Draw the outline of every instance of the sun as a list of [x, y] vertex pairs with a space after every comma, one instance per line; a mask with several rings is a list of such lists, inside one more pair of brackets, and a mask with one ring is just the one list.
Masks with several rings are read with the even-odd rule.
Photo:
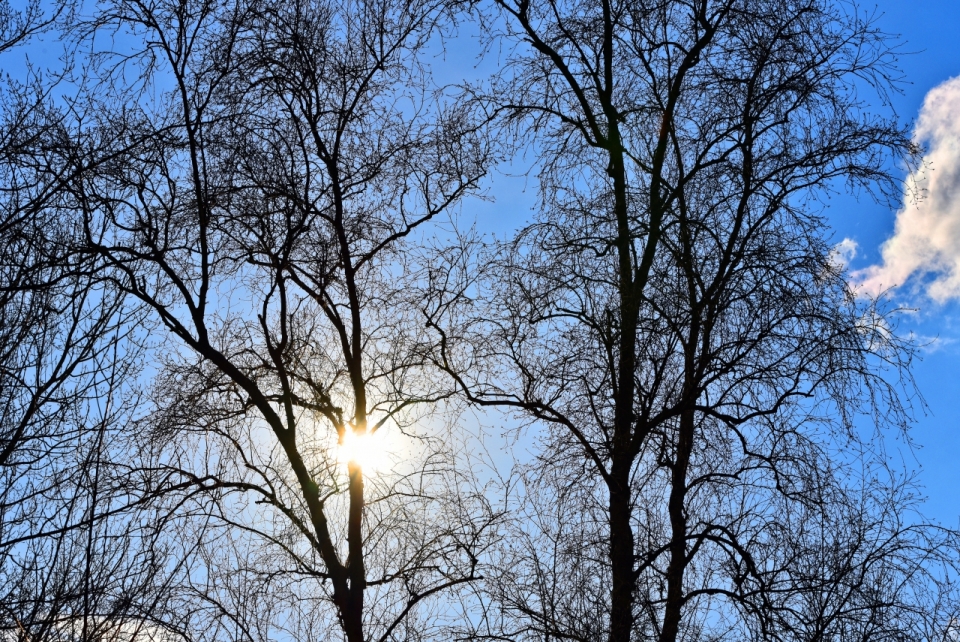
[[361, 470], [368, 474], [378, 471], [389, 464], [389, 458], [382, 435], [378, 432], [374, 433], [365, 432], [359, 433], [347, 428], [337, 449], [337, 459], [341, 464], [346, 465], [352, 462], [360, 466]]

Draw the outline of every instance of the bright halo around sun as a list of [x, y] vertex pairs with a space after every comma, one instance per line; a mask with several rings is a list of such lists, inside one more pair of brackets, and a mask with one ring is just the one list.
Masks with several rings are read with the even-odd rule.
[[358, 464], [365, 473], [369, 474], [382, 469], [389, 464], [389, 457], [381, 433], [359, 433], [347, 428], [342, 441], [338, 446], [337, 457], [341, 464], [346, 465], [352, 462]]

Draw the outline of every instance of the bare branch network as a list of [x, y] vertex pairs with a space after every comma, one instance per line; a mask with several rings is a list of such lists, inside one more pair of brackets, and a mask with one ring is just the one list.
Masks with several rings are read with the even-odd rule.
[[[38, 38], [64, 54], [4, 79], [0, 95], [0, 641], [430, 641], [957, 641], [959, 534], [923, 519], [916, 482], [889, 458], [884, 440], [907, 433], [917, 395], [909, 372], [915, 346], [896, 331], [896, 308], [855, 296], [832, 252], [817, 198], [845, 182], [883, 199], [900, 195], [899, 168], [919, 153], [886, 104], [900, 79], [894, 42], [855, 3], [827, 0], [105, 0], [88, 3], [0, 1], [0, 57], [22, 61]], [[520, 167], [536, 181], [538, 199], [527, 220], [495, 223], [470, 217], [475, 198], [496, 199], [503, 172]], [[468, 69], [447, 61], [473, 46], [479, 59]]]

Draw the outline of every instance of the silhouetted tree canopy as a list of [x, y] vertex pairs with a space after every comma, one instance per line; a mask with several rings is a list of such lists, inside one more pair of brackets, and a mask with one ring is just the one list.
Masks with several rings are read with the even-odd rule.
[[[0, 635], [18, 640], [326, 640], [839, 641], [952, 640], [956, 637], [958, 533], [923, 520], [915, 481], [889, 461], [883, 440], [910, 430], [914, 344], [897, 331], [895, 307], [852, 292], [817, 200], [844, 182], [881, 198], [900, 194], [899, 164], [916, 162], [917, 150], [884, 101], [899, 81], [894, 42], [856, 5], [828, 0], [495, 0], [467, 3], [426, 0], [105, 0], [87, 5], [0, 4], [0, 57], [15, 57], [39, 33], [64, 43], [63, 68], [3, 84], [0, 144]], [[467, 214], [470, 198], [495, 197], [503, 163], [528, 165], [540, 195], [531, 219], [496, 237], [478, 234]], [[433, 72], [445, 54], [477, 36], [488, 76], [468, 68], [453, 86], [440, 86]]]

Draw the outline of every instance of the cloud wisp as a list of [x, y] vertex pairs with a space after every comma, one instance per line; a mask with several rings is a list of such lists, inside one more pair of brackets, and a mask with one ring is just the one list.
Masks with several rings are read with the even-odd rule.
[[832, 249], [829, 258], [831, 263], [840, 269], [845, 269], [858, 254], [858, 244], [855, 240], [848, 238], [844, 238], [841, 242], [835, 245]]
[[960, 297], [960, 75], [932, 89], [925, 98], [914, 133], [915, 140], [928, 148], [924, 162], [909, 178], [903, 204], [897, 214], [893, 235], [882, 245], [882, 263], [852, 272], [851, 281], [860, 292], [874, 296], [893, 288], [913, 283], [935, 301], [942, 302]]

